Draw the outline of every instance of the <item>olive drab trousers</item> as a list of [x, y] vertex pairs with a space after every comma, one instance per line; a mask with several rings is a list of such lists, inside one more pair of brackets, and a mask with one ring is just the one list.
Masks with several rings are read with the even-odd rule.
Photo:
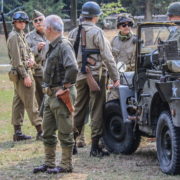
[[[44, 129], [43, 136], [43, 140], [45, 148], [45, 149], [49, 149], [50, 147], [51, 154], [53, 154], [57, 143], [56, 130], [58, 130], [58, 138], [60, 141], [62, 152], [61, 167], [68, 169], [72, 167], [72, 162], [71, 158], [72, 152], [72, 148], [74, 144], [73, 126], [73, 122], [72, 113], [70, 113], [65, 104], [55, 96], [54, 92], [52, 96], [46, 96], [44, 104], [43, 121], [43, 131]], [[70, 87], [71, 102], [74, 104], [77, 94], [75, 86]], [[46, 152], [45, 151], [46, 157], [46, 165], [51, 166], [53, 167], [55, 163], [55, 158], [48, 159]]]
[[25, 81], [21, 78], [15, 83], [14, 84], [14, 94], [12, 108], [12, 124], [15, 125], [21, 125], [23, 124], [24, 116], [24, 111], [26, 110], [32, 125], [35, 126], [42, 124], [42, 119], [43, 118], [39, 117], [39, 114], [37, 102], [35, 95], [35, 82], [32, 76], [31, 75], [32, 81], [32, 86], [30, 87], [25, 87], [24, 82]]
[[37, 101], [39, 109], [41, 105], [41, 102], [42, 104], [44, 93], [43, 95], [42, 88], [42, 83], [43, 81], [41, 76], [34, 76], [35, 83], [36, 85], [36, 89], [35, 94]]
[[[104, 76], [102, 76], [100, 82], [97, 84], [99, 84], [101, 90], [96, 92], [93, 92], [90, 90], [88, 85], [86, 79], [81, 80], [77, 81], [76, 85], [77, 91], [77, 98], [75, 104], [74, 121], [74, 125], [75, 127], [79, 132], [80, 133], [82, 129], [84, 124], [85, 118], [84, 118], [87, 112], [87, 106], [89, 106], [89, 109], [91, 121], [91, 138], [97, 137], [101, 137], [102, 136], [103, 126], [103, 106], [105, 102], [106, 94], [106, 86], [105, 88], [106, 81], [106, 77]], [[95, 80], [98, 82], [99, 78], [99, 76], [94, 76]]]

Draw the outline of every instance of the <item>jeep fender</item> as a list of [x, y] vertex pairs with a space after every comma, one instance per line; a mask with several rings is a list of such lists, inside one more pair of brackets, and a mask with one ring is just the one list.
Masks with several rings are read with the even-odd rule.
[[132, 121], [128, 119], [127, 104], [127, 98], [131, 97], [135, 95], [134, 90], [129, 88], [128, 86], [124, 85], [120, 85], [119, 88], [120, 100], [119, 98], [120, 102], [120, 106], [123, 118], [123, 120], [125, 123], [130, 122]]

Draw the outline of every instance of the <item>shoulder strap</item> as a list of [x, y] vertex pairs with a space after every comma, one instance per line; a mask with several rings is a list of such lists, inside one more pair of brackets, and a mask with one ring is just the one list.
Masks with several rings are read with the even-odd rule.
[[75, 55], [77, 59], [77, 57], [79, 46], [80, 38], [81, 28], [82, 30], [82, 25], [79, 25], [77, 36], [76, 35], [76, 40], [73, 47], [74, 47]]

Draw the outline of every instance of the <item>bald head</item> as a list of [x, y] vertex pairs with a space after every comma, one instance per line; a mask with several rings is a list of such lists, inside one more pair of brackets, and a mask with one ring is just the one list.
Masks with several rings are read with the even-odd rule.
[[63, 32], [64, 30], [64, 24], [62, 20], [59, 16], [55, 15], [50, 15], [46, 17], [45, 22], [45, 27], [48, 28], [52, 28], [54, 31], [59, 32]]

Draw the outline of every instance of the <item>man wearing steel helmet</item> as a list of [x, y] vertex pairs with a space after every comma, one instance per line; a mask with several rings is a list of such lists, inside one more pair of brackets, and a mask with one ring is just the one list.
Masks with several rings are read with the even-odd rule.
[[136, 37], [133, 33], [131, 27], [132, 29], [133, 23], [133, 19], [127, 14], [123, 14], [117, 17], [117, 29], [119, 30], [118, 34], [114, 37], [111, 43], [113, 56], [114, 56], [116, 63], [120, 62], [124, 62], [127, 66], [127, 71], [131, 71], [134, 70], [135, 52], [135, 45], [134, 41]]
[[[8, 48], [8, 52], [12, 66], [12, 68], [9, 74], [10, 79], [13, 80], [14, 86], [14, 93], [12, 109], [12, 123], [14, 126], [14, 130], [15, 132], [13, 138], [14, 141], [19, 141], [24, 140], [31, 139], [31, 136], [27, 136], [21, 132], [21, 127], [23, 123], [24, 115], [24, 110], [26, 110], [30, 120], [33, 126], [38, 127], [36, 126], [41, 126], [42, 120], [38, 114], [38, 109], [37, 102], [35, 96], [35, 83], [32, 74], [32, 68], [34, 64], [34, 58], [26, 41], [24, 31], [26, 24], [30, 21], [26, 13], [22, 11], [17, 11], [13, 16], [13, 29], [10, 34], [7, 42]], [[37, 135], [39, 132], [37, 128]]]
[[[180, 2], [173, 2], [175, 3], [171, 3], [168, 8], [167, 12], [168, 20], [173, 21], [180, 21]], [[172, 30], [171, 30], [168, 40], [177, 40], [178, 42], [178, 47], [180, 50], [180, 27], [176, 27]]]
[[33, 30], [26, 35], [26, 38], [31, 50], [34, 55], [35, 59], [34, 71], [33, 75], [36, 83], [36, 97], [38, 104], [39, 108], [40, 107], [43, 99], [42, 84], [43, 66], [45, 59], [46, 53], [48, 49], [48, 40], [46, 40], [44, 33], [44, 25], [45, 15], [40, 12], [36, 10], [34, 10], [32, 19], [34, 28], [34, 30]]
[[[89, 1], [82, 6], [82, 10], [81, 15], [84, 19], [82, 23], [82, 28], [84, 28], [86, 41], [86, 49], [98, 49], [100, 52], [100, 54], [92, 54], [89, 58], [94, 59], [95, 63], [93, 64], [88, 63], [88, 68], [89, 68], [94, 78], [100, 87], [100, 91], [94, 91], [89, 88], [86, 78], [86, 74], [81, 73], [82, 61], [81, 43], [79, 46], [79, 50], [77, 56], [77, 60], [79, 67], [79, 71], [77, 79], [77, 99], [75, 105], [74, 121], [75, 129], [76, 127], [80, 134], [84, 123], [87, 106], [89, 106], [90, 115], [91, 119], [91, 134], [92, 144], [91, 148], [90, 155], [95, 157], [100, 156], [109, 155], [109, 153], [103, 150], [99, 145], [99, 140], [102, 135], [103, 127], [103, 104], [105, 103], [106, 91], [105, 87], [107, 75], [107, 69], [110, 77], [113, 81], [115, 87], [119, 85], [119, 78], [114, 59], [111, 52], [110, 45], [108, 41], [105, 37], [101, 29], [95, 25], [97, 23], [102, 12], [99, 6], [96, 2]], [[78, 33], [78, 27], [71, 32], [72, 33], [68, 36], [75, 41]]]

